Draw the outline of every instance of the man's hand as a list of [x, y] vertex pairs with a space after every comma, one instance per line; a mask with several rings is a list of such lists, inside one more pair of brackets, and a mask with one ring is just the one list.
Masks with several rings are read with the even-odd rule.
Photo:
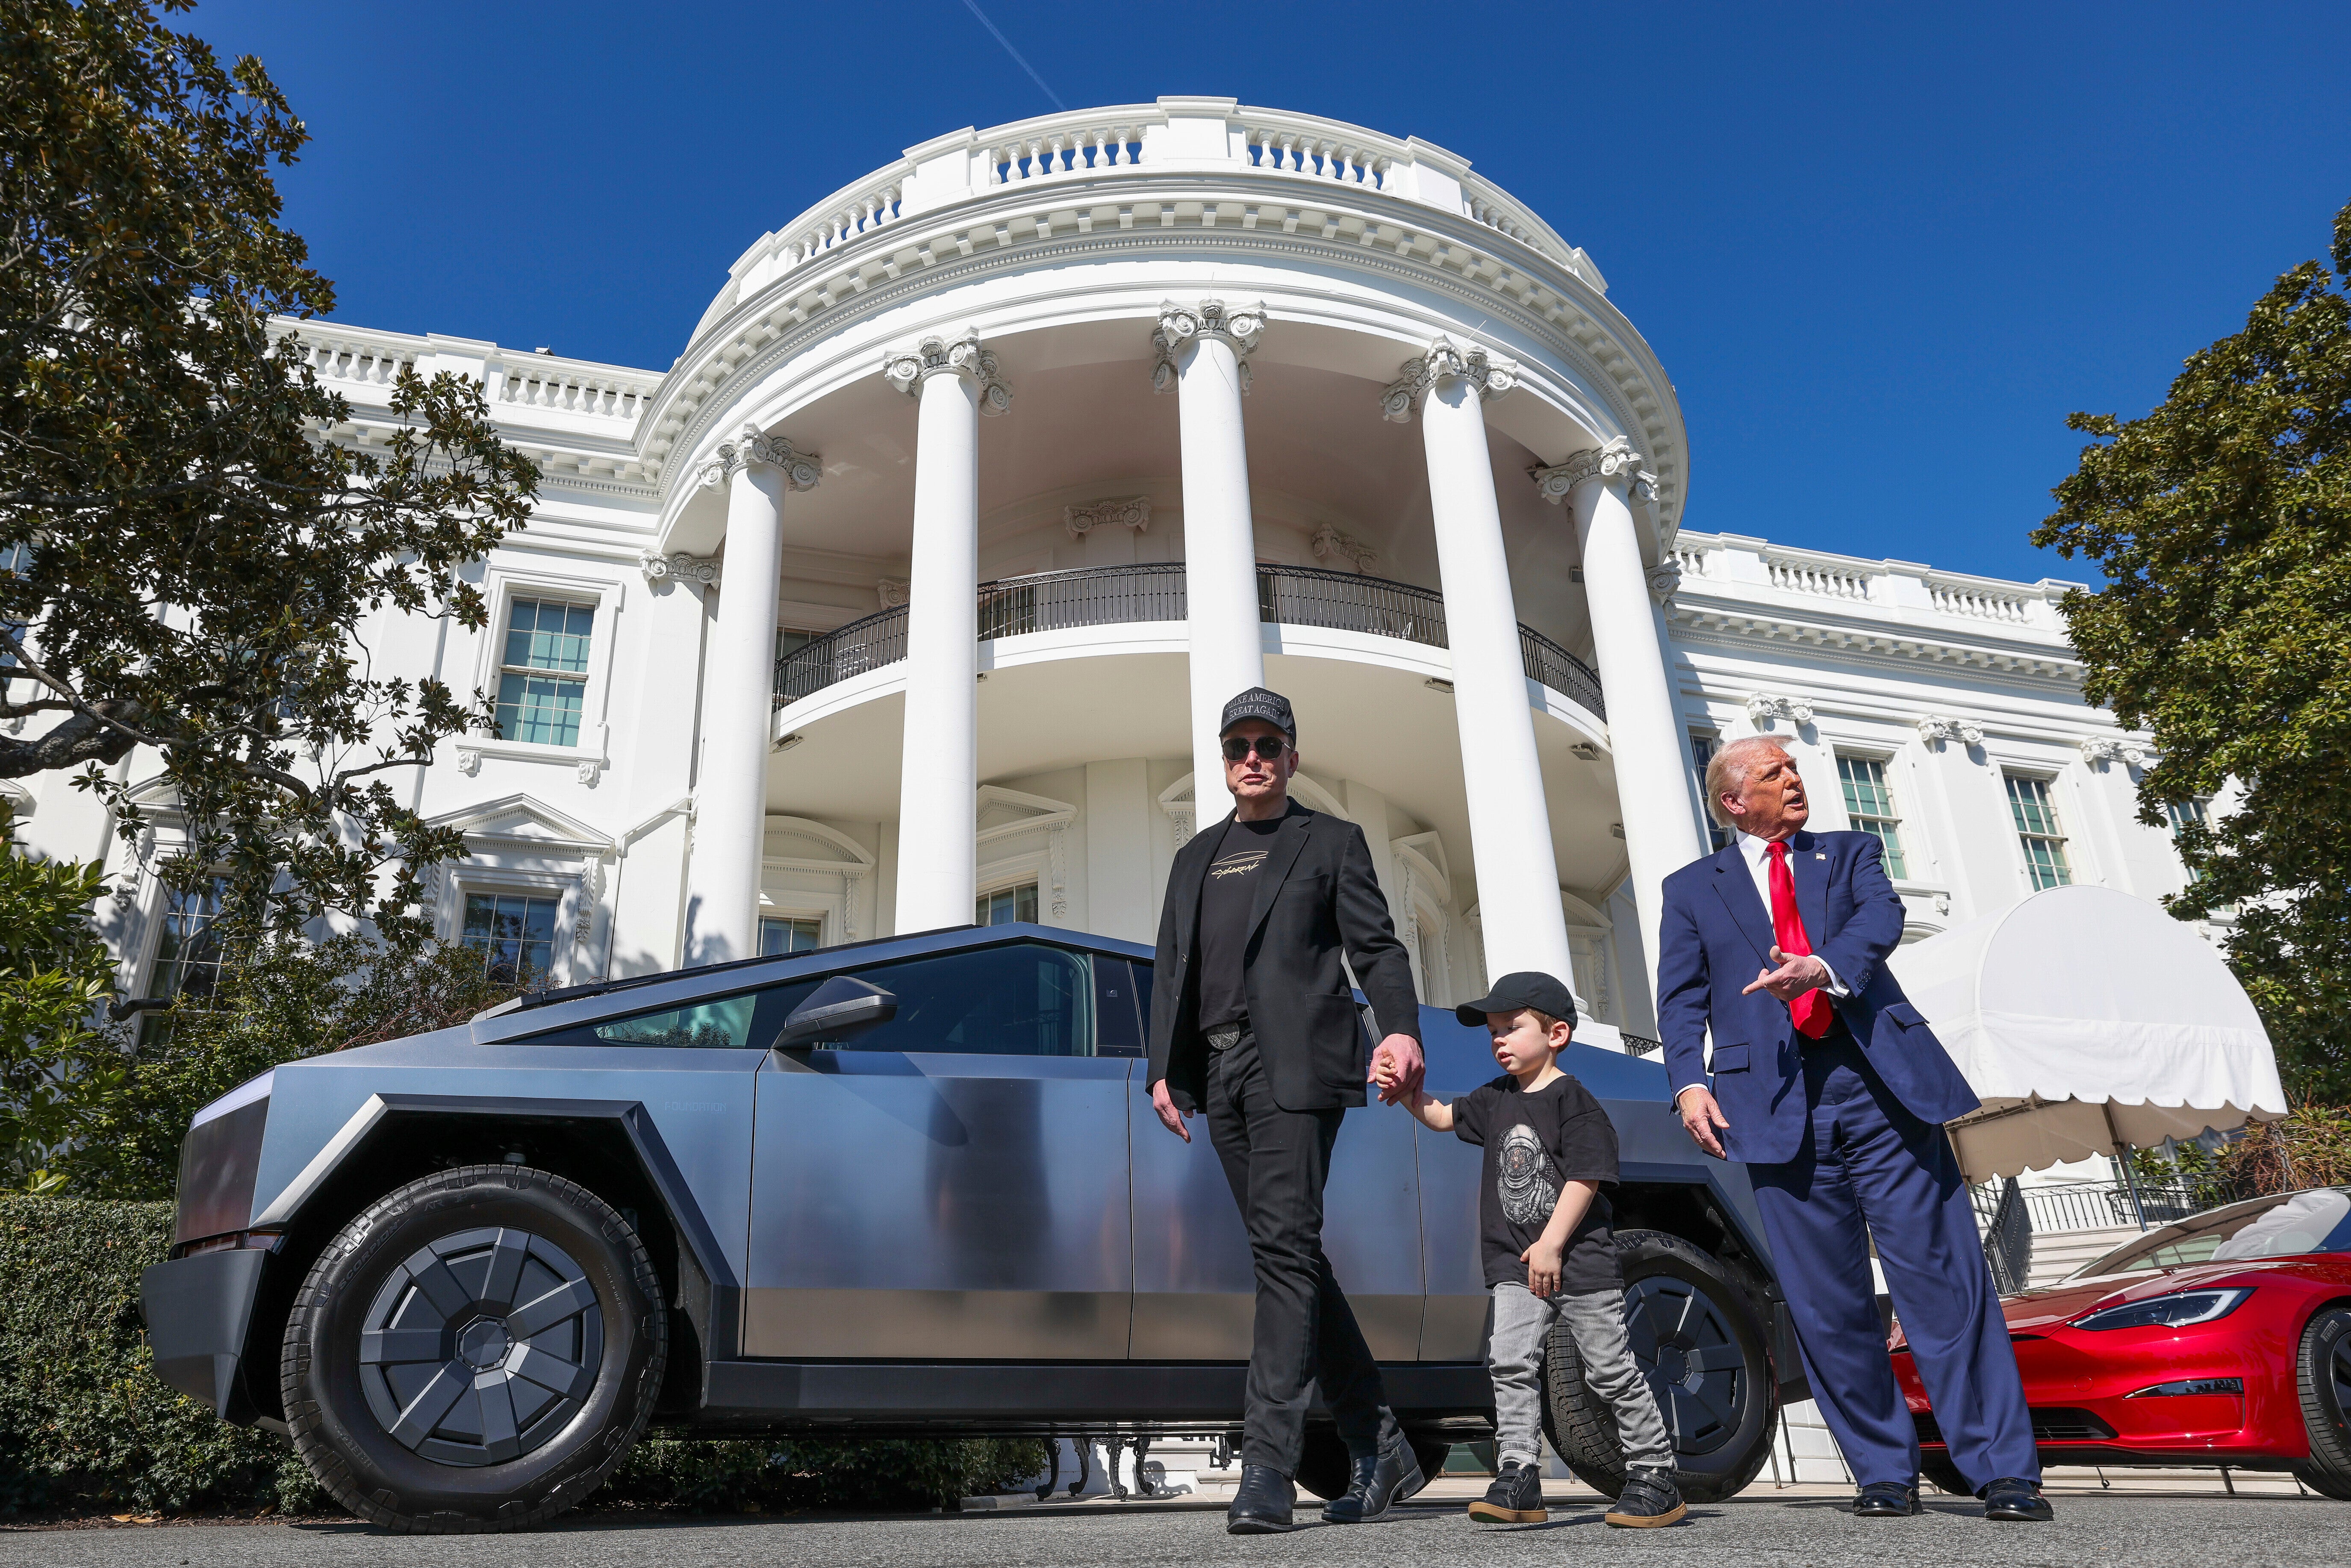
[[1709, 1090], [1702, 1085], [1693, 1085], [1683, 1091], [1677, 1100], [1677, 1109], [1686, 1131], [1703, 1151], [1719, 1159], [1727, 1157], [1716, 1134], [1715, 1128], [1727, 1129], [1729, 1124]]
[[1771, 957], [1780, 967], [1761, 970], [1755, 981], [1744, 988], [1742, 995], [1751, 994], [1759, 989], [1766, 990], [1783, 1002], [1792, 1002], [1807, 991], [1826, 987], [1830, 984], [1830, 972], [1823, 960], [1813, 955], [1790, 956], [1775, 945], [1771, 950]]
[[1165, 1078], [1152, 1084], [1151, 1094], [1153, 1106], [1163, 1125], [1188, 1144], [1193, 1140], [1183, 1123], [1186, 1115], [1197, 1113], [1180, 1112], [1172, 1100]]
[[1527, 1265], [1529, 1291], [1539, 1299], [1548, 1299], [1557, 1293], [1560, 1287], [1564, 1249], [1563, 1243], [1551, 1240], [1547, 1236], [1540, 1239], [1521, 1254], [1520, 1260]]
[[1398, 1033], [1384, 1038], [1374, 1053], [1366, 1082], [1379, 1085], [1379, 1101], [1392, 1105], [1420, 1089], [1425, 1074], [1425, 1061], [1419, 1041], [1408, 1035]]

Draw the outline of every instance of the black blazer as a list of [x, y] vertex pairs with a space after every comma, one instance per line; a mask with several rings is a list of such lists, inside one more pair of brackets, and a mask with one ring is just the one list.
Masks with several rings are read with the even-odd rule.
[[[1275, 1103], [1293, 1113], [1364, 1105], [1367, 1063], [1364, 1031], [1341, 960], [1343, 951], [1385, 1034], [1421, 1035], [1407, 952], [1397, 937], [1360, 827], [1291, 802], [1275, 835], [1255, 894], [1243, 971], [1250, 1020]], [[1194, 835], [1177, 852], [1169, 876], [1155, 956], [1146, 1089], [1164, 1078], [1179, 1110], [1196, 1110], [1205, 1100], [1208, 1047], [1198, 1028], [1199, 984], [1194, 968], [1202, 890], [1207, 867], [1232, 816]]]

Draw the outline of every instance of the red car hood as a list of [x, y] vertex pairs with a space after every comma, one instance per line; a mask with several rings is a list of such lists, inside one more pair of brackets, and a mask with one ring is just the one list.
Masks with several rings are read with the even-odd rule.
[[[2032, 1333], [2067, 1322], [2100, 1306], [2118, 1304], [2235, 1281], [2282, 1269], [2290, 1269], [2305, 1260], [2295, 1257], [2190, 1266], [2070, 1281], [2002, 1298], [2005, 1320], [2011, 1333]], [[1906, 1342], [1897, 1323], [1889, 1347], [1900, 1349]]]

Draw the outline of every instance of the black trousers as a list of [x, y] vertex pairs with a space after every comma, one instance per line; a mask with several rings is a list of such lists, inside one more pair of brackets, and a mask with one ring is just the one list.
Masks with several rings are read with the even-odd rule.
[[1386, 1404], [1380, 1373], [1322, 1249], [1322, 1193], [1343, 1111], [1287, 1112], [1274, 1103], [1254, 1036], [1245, 1030], [1238, 1043], [1210, 1056], [1205, 1112], [1212, 1142], [1245, 1221], [1252, 1252], [1256, 1286], [1253, 1344], [1248, 1381], [1242, 1462], [1268, 1466], [1293, 1479], [1300, 1461], [1311, 1395], [1317, 1385], [1352, 1456], [1368, 1456], [1402, 1441], [1401, 1430]]

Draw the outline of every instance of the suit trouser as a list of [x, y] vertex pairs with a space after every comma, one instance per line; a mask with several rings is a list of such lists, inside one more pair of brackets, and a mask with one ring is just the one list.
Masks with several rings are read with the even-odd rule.
[[1809, 1121], [1807, 1144], [1792, 1162], [1750, 1166], [1758, 1204], [1815, 1398], [1858, 1484], [1914, 1481], [1918, 1461], [1916, 1428], [1892, 1370], [1875, 1297], [1868, 1252], [1873, 1237], [1893, 1302], [1953, 1463], [1977, 1490], [2000, 1477], [2039, 1479], [2041, 1471], [2020, 1376], [1960, 1169], [1943, 1129], [1912, 1115], [1884, 1083], [1841, 1021], [1826, 1040], [1805, 1045], [1803, 1082]]
[[1360, 1457], [1384, 1450], [1403, 1438], [1384, 1396], [1381, 1375], [1321, 1247], [1323, 1188], [1343, 1109], [1290, 1113], [1275, 1104], [1253, 1035], [1245, 1030], [1236, 1045], [1209, 1054], [1206, 1111], [1210, 1137], [1247, 1226], [1256, 1280], [1253, 1343], [1248, 1378], [1242, 1458], [1244, 1465], [1266, 1465], [1294, 1479], [1301, 1455], [1311, 1394], [1317, 1384], [1351, 1454]]

